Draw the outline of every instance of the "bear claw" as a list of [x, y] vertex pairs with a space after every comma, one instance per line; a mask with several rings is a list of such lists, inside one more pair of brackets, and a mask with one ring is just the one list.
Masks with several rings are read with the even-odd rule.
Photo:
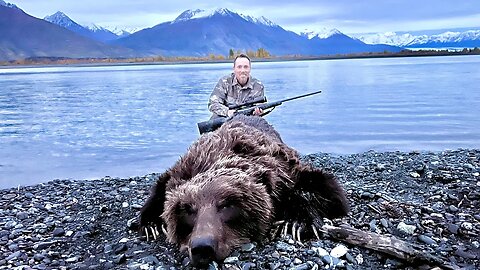
[[[144, 231], [146, 236], [146, 240], [148, 243], [149, 239], [149, 229], [150, 231], [150, 235], [154, 238], [152, 239], [157, 240], [157, 237], [160, 235], [156, 226], [146, 226], [148, 227], [144, 227]], [[163, 228], [162, 226], [162, 230], [163, 232]]]
[[276, 225], [281, 226], [282, 226], [283, 223], [283, 227], [280, 236], [282, 237], [286, 237], [289, 235], [291, 236], [293, 240], [297, 242], [302, 243], [301, 234], [304, 230], [305, 224], [294, 221], [291, 225], [290, 234], [288, 233], [290, 224], [289, 222], [281, 221], [276, 223]]
[[312, 225], [312, 229], [318, 241], [319, 239], [320, 241], [320, 238], [317, 230], [315, 225], [312, 224], [311, 227]]

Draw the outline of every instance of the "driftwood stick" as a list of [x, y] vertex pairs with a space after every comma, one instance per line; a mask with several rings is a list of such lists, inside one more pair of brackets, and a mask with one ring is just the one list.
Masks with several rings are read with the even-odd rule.
[[359, 246], [387, 254], [414, 264], [425, 262], [434, 264], [445, 269], [458, 269], [458, 267], [452, 265], [445, 261], [441, 258], [423, 251], [421, 246], [411, 244], [392, 236], [381, 235], [376, 233], [363, 231], [349, 226], [343, 225], [338, 227], [327, 225], [322, 225], [322, 231], [333, 238], [356, 246]]

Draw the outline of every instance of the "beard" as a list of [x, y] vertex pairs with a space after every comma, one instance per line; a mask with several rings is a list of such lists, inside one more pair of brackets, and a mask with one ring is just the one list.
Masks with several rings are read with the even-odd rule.
[[248, 82], [249, 76], [246, 74], [240, 74], [237, 78], [238, 83], [243, 86]]

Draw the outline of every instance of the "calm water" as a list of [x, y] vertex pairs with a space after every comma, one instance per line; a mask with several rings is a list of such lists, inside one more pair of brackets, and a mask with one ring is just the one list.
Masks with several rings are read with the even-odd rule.
[[[162, 171], [171, 166], [198, 136], [196, 123], [209, 117], [206, 106], [207, 99], [218, 78], [231, 71], [231, 64], [192, 64], [188, 65], [149, 65], [94, 67], [56, 67], [0, 69], [0, 188], [33, 184], [58, 178], [93, 179], [105, 176], [126, 177]], [[462, 56], [458, 57], [442, 57], [254, 63], [252, 74], [265, 82], [268, 100], [272, 101], [323, 89], [323, 94], [283, 104], [266, 117], [278, 130], [286, 143], [303, 153], [326, 152], [342, 154], [363, 152], [371, 149], [381, 151], [439, 150], [462, 148], [480, 148], [480, 56]]]

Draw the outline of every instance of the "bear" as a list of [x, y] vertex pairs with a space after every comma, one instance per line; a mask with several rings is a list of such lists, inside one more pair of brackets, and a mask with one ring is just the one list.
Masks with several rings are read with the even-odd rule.
[[345, 193], [335, 176], [301, 160], [298, 152], [283, 142], [278, 132], [263, 117], [238, 115], [234, 117], [216, 130], [202, 135], [175, 164], [159, 176], [140, 212], [140, 230], [156, 237], [161, 227], [169, 242], [177, 244], [181, 251], [188, 253], [192, 266], [204, 267], [213, 261], [222, 262], [236, 247], [249, 242], [263, 243], [277, 227], [278, 222], [289, 222], [286, 224], [302, 224], [305, 233], [311, 230], [309, 226], [322, 226], [322, 218], [335, 218], [347, 215], [349, 208]]

